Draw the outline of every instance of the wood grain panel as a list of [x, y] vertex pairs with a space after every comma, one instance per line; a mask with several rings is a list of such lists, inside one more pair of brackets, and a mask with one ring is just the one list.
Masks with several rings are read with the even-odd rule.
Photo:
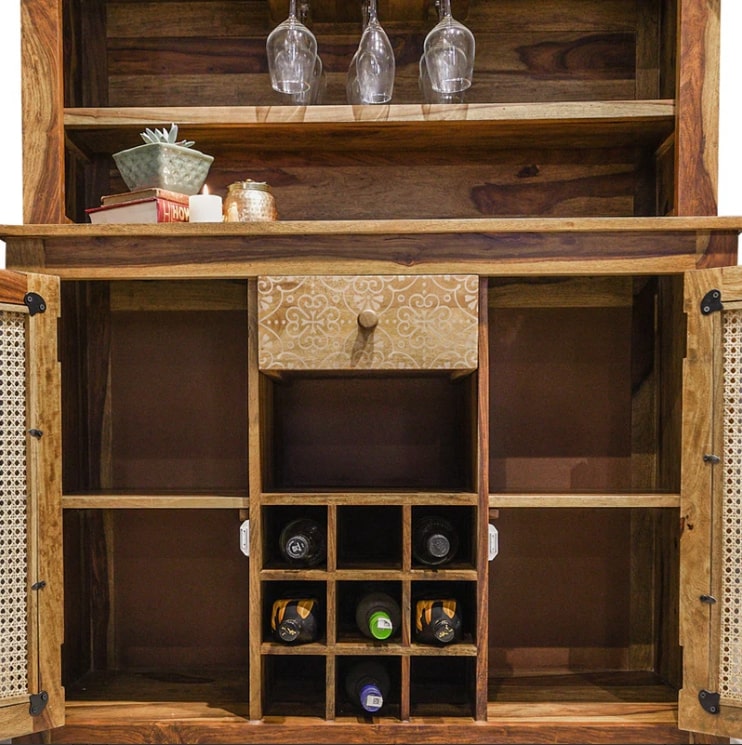
[[679, 0], [680, 27], [677, 93], [678, 116], [676, 146], [676, 211], [678, 215], [714, 215], [717, 211], [718, 127], [719, 32], [720, 0]]
[[26, 125], [23, 129], [24, 222], [57, 223], [64, 221], [63, 203], [64, 183], [64, 133], [63, 129], [62, 50], [61, 4], [56, 0], [21, 0], [21, 51], [23, 59], [34, 63], [24, 65], [22, 83], [22, 116]]

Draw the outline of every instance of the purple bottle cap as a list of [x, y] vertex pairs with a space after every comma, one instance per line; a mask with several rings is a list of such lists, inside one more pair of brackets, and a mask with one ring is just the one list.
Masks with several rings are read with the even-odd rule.
[[380, 710], [384, 703], [382, 693], [378, 686], [374, 684], [367, 684], [362, 687], [360, 694], [360, 702], [364, 710], [374, 713]]

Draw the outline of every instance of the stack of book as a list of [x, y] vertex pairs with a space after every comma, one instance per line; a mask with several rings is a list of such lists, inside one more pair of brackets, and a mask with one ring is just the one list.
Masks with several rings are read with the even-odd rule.
[[103, 196], [101, 200], [101, 206], [85, 210], [92, 224], [123, 223], [150, 223], [187, 222], [189, 218], [189, 203], [187, 195], [158, 188], [153, 187]]

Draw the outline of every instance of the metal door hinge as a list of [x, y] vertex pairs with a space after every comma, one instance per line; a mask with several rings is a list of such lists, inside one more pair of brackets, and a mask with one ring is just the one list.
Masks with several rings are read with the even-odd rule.
[[42, 313], [46, 311], [47, 307], [46, 303], [43, 297], [37, 293], [33, 292], [28, 292], [24, 297], [24, 304], [28, 307], [30, 315], [32, 316], [38, 313]]
[[43, 712], [48, 702], [49, 697], [47, 691], [41, 691], [37, 694], [32, 694], [29, 696], [30, 704], [29, 711], [32, 716], [37, 716]]
[[711, 595], [706, 594], [702, 594], [699, 598], [701, 602], [707, 604], [712, 605], [716, 603], [717, 601], [715, 597]]
[[700, 305], [701, 313], [704, 315], [708, 315], [714, 312], [722, 310], [723, 306], [721, 300], [721, 292], [717, 289], [713, 289], [706, 293], [706, 294], [703, 298]]
[[33, 437], [37, 439], [40, 439], [43, 435], [43, 431], [40, 430], [35, 428], [33, 428], [28, 430], [28, 433]]
[[721, 462], [720, 456], [713, 454], [703, 454], [703, 461], [707, 463], [716, 464]]
[[46, 585], [46, 581], [42, 580], [35, 582], [31, 587], [32, 590], [36, 590], [37, 591], [42, 589], [47, 586]]
[[703, 689], [699, 691], [698, 698], [703, 709], [709, 713], [714, 714], [718, 714], [720, 709], [720, 694]]

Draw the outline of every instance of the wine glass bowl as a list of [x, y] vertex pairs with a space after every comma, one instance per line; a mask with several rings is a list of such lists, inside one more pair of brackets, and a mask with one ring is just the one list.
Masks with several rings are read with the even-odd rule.
[[348, 101], [353, 104], [386, 104], [392, 99], [396, 66], [393, 47], [377, 16], [376, 0], [368, 0], [365, 16], [366, 20], [358, 47], [351, 61], [346, 79], [346, 90]]
[[424, 56], [421, 56], [419, 63], [419, 73], [418, 82], [420, 91], [424, 102], [429, 104], [436, 103], [464, 103], [464, 91], [453, 93], [441, 93], [433, 89]]
[[439, 0], [440, 20], [425, 38], [423, 52], [423, 58], [432, 91], [442, 94], [455, 94], [467, 90], [472, 83], [475, 54], [475, 39], [470, 29], [452, 17], [450, 5], [450, 0]]
[[295, 95], [303, 94], [310, 90], [315, 73], [317, 54], [317, 40], [309, 28], [299, 21], [296, 12], [296, 0], [291, 0], [288, 17], [271, 31], [266, 42], [266, 49], [271, 85], [274, 90], [280, 93]]

